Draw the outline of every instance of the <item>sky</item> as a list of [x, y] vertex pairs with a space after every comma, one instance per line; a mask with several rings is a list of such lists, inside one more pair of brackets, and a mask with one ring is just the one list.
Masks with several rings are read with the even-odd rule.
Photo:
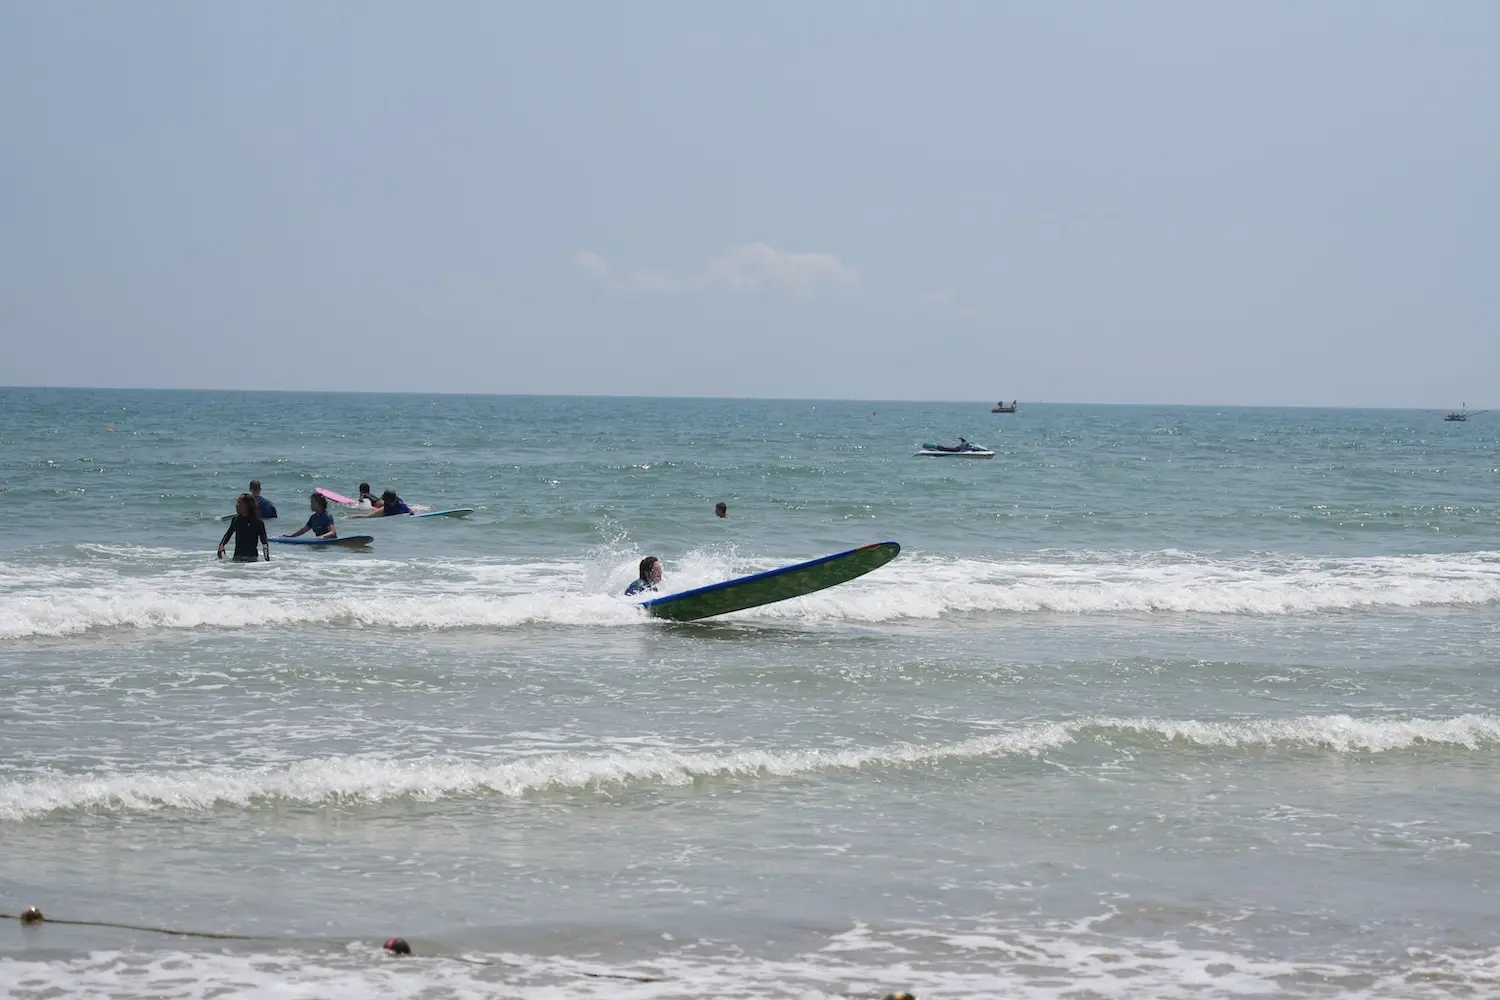
[[443, 4], [274, 3], [0, 4], [0, 385], [26, 385], [825, 398], [1440, 407], [1500, 405], [1500, 4], [1484, 2], [1173, 3], [876, 2]]

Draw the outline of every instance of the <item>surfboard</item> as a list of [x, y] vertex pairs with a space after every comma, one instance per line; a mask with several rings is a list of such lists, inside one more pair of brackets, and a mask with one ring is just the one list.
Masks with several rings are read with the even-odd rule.
[[901, 549], [897, 542], [876, 543], [802, 563], [645, 601], [640, 605], [653, 616], [678, 621], [692, 621], [798, 597], [847, 582], [881, 567], [896, 557]]
[[314, 491], [331, 501], [347, 505], [352, 505], [357, 506], [359, 501], [342, 495], [328, 489], [320, 487], [315, 487]]
[[457, 508], [444, 510], [409, 514], [383, 515], [371, 518], [352, 515], [343, 515], [344, 519], [365, 519], [374, 521], [391, 520], [398, 520], [404, 517], [421, 518], [444, 517], [454, 517], [459, 518], [466, 517], [474, 512], [474, 508]]
[[311, 536], [285, 537], [272, 537], [268, 540], [273, 543], [329, 547], [352, 547], [361, 548], [370, 545], [374, 540], [374, 536], [364, 535], [340, 537], [328, 539]]

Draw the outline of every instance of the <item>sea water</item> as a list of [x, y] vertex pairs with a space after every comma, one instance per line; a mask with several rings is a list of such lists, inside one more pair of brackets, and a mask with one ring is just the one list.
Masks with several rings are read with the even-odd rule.
[[[939, 997], [1479, 997], [1500, 993], [1500, 504], [1500, 422], [1400, 411], [1031, 406], [1002, 417], [977, 404], [204, 393], [10, 389], [0, 402], [0, 913], [242, 935], [245, 939], [180, 938], [129, 928], [0, 922], [0, 995], [16, 997], [876, 997], [898, 989]], [[694, 625], [654, 621], [620, 596], [643, 554], [661, 556], [671, 591], [890, 539], [903, 555], [869, 577], [811, 596]], [[419, 509], [476, 508], [469, 519], [339, 520], [338, 532], [374, 535], [370, 550], [274, 548], [269, 564], [217, 562], [223, 515], [254, 477], [281, 511], [272, 533], [302, 525], [312, 487], [393, 489]], [[997, 451], [994, 460], [914, 458], [915, 445], [964, 435]], [[411, 959], [380, 951], [392, 934], [412, 942]]]

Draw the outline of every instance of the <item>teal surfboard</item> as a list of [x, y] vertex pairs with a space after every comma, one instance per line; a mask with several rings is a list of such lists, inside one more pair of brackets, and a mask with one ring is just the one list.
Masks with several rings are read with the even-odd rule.
[[406, 515], [402, 514], [372, 517], [365, 515], [344, 515], [344, 519], [358, 519], [376, 522], [387, 520], [399, 520], [404, 517], [421, 518], [447, 517], [460, 518], [466, 517], [474, 512], [474, 508], [457, 508], [451, 509], [425, 512]]
[[645, 601], [641, 604], [652, 616], [678, 621], [692, 621], [798, 597], [847, 582], [881, 567], [899, 555], [900, 547], [897, 542], [881, 542], [794, 565]]
[[332, 538], [319, 538], [312, 536], [284, 537], [272, 537], [268, 539], [271, 543], [300, 545], [318, 547], [365, 547], [373, 543], [375, 537], [367, 535], [357, 535]]

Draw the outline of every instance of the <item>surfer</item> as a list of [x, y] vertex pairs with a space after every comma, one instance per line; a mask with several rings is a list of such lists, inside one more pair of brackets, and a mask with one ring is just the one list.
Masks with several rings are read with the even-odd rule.
[[727, 518], [727, 504], [723, 502], [718, 502], [715, 506], [715, 515], [720, 518]]
[[630, 585], [625, 592], [625, 596], [634, 596], [645, 591], [655, 591], [663, 576], [662, 564], [656, 556], [646, 556], [639, 562], [639, 578]]
[[358, 503], [368, 502], [372, 508], [379, 509], [382, 505], [382, 500], [372, 494], [370, 485], [366, 482], [362, 482], [359, 486]]
[[269, 545], [265, 526], [251, 493], [240, 494], [236, 504], [236, 512], [218, 546], [217, 557], [223, 559], [227, 543], [232, 536], [235, 540], [233, 562], [257, 562], [257, 542], [264, 553], [265, 560], [270, 561]]
[[259, 480], [251, 480], [249, 484], [249, 494], [257, 508], [260, 519], [265, 520], [278, 518], [277, 509], [271, 501], [261, 495], [261, 484]]
[[311, 530], [317, 538], [336, 538], [336, 530], [333, 517], [327, 511], [328, 503], [326, 498], [317, 492], [310, 494], [310, 505], [313, 512], [305, 525], [286, 537], [298, 537]]
[[386, 489], [381, 494], [379, 506], [369, 512], [347, 515], [351, 518], [368, 518], [397, 515], [413, 515], [412, 509], [401, 500], [394, 490]]

